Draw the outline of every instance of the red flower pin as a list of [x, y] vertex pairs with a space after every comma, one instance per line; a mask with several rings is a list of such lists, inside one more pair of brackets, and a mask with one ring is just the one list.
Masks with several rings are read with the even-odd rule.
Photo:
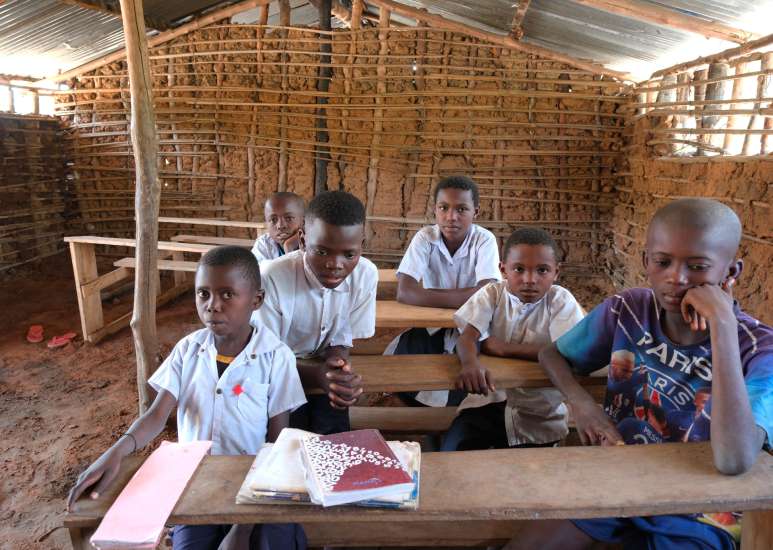
[[233, 386], [232, 390], [235, 396], [238, 396], [244, 392], [244, 391], [243, 387], [239, 384], [237, 382], [237, 384]]

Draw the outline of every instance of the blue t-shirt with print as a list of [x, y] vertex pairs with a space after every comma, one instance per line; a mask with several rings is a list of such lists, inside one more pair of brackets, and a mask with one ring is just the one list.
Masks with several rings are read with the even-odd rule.
[[[605, 410], [613, 420], [626, 443], [656, 443], [676, 441], [705, 441], [710, 439], [712, 362], [710, 338], [695, 345], [676, 345], [663, 333], [660, 322], [660, 309], [651, 289], [636, 288], [624, 291], [609, 298], [594, 309], [572, 329], [556, 341], [557, 350], [567, 359], [576, 374], [586, 375], [605, 366], [609, 366]], [[766, 446], [773, 441], [773, 329], [746, 314], [735, 305], [742, 368], [752, 412], [756, 422], [767, 434]], [[737, 534], [732, 521], [718, 521], [723, 514], [713, 514], [700, 518]]]

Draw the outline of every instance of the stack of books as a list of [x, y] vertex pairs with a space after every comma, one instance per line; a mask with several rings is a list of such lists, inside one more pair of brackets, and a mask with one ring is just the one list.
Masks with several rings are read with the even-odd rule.
[[421, 451], [418, 443], [393, 441], [386, 442], [377, 430], [360, 430], [325, 436], [318, 435], [300, 430], [288, 428], [282, 431], [274, 444], [267, 444], [259, 451], [237, 495], [236, 502], [241, 504], [256, 503], [318, 504], [325, 506], [355, 504], [360, 506], [405, 509], [418, 508]]

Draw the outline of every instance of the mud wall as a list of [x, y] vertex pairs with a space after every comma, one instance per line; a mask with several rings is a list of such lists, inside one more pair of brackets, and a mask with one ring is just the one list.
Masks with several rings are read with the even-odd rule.
[[64, 250], [65, 223], [71, 203], [69, 198], [65, 148], [62, 139], [62, 131], [59, 120], [51, 117], [20, 115], [0, 113], [0, 275], [11, 272], [14, 268], [33, 261], [46, 258]]
[[[617, 82], [557, 63], [485, 44], [466, 36], [438, 30], [395, 28], [387, 30], [337, 31], [321, 35], [314, 29], [224, 25], [204, 28], [151, 50], [154, 93], [161, 148], [162, 215], [261, 220], [264, 198], [281, 188], [312, 198], [316, 159], [329, 151], [326, 188], [350, 190], [366, 202], [371, 221], [368, 245], [369, 256], [385, 264], [397, 262], [414, 231], [432, 216], [431, 187], [442, 176], [463, 172], [476, 179], [482, 190], [480, 222], [504, 238], [515, 225], [541, 225], [554, 233], [566, 253], [565, 275], [586, 282], [609, 283], [600, 260], [607, 250], [622, 126], [618, 107], [629, 100]], [[130, 109], [125, 62], [117, 62], [71, 81], [72, 90], [59, 95], [58, 114], [66, 121], [75, 156], [74, 170], [81, 215], [75, 222], [87, 234], [132, 236], [133, 161], [127, 131]], [[332, 42], [332, 75], [327, 93], [316, 91], [321, 40]], [[194, 228], [161, 224], [161, 238]], [[314, 123], [324, 119], [329, 137], [318, 140]], [[316, 97], [324, 96], [328, 103], [324, 110], [317, 110]], [[227, 230], [226, 235], [247, 237], [247, 230]]]
[[773, 322], [773, 278], [769, 269], [773, 263], [773, 225], [771, 221], [771, 186], [773, 182], [773, 158], [760, 156], [739, 157], [658, 157], [653, 149], [643, 142], [649, 138], [650, 122], [643, 118], [635, 125], [627, 159], [629, 169], [621, 174], [623, 180], [618, 187], [619, 195], [612, 225], [613, 244], [607, 264], [617, 287], [641, 286], [645, 284], [641, 260], [647, 225], [655, 210], [670, 200], [686, 196], [702, 196], [722, 201], [736, 211], [743, 223], [743, 235], [739, 255], [745, 262], [744, 271], [735, 288], [735, 295], [745, 310], [767, 323]]

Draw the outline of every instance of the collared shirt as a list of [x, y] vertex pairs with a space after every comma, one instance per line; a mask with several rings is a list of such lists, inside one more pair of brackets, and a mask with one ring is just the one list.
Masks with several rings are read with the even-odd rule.
[[[499, 265], [499, 254], [495, 236], [488, 230], [476, 224], [472, 224], [461, 246], [451, 255], [443, 239], [438, 224], [424, 227], [415, 234], [396, 272], [408, 275], [422, 284], [424, 289], [452, 289], [473, 287], [485, 280], [501, 280]], [[448, 396], [448, 390], [420, 391], [415, 398], [420, 402], [429, 406], [445, 406]], [[453, 353], [458, 337], [457, 331], [449, 329], [444, 333], [444, 353]], [[398, 345], [399, 336], [386, 347], [385, 354], [391, 354]], [[441, 328], [427, 328], [429, 335], [435, 334]]]
[[499, 256], [496, 238], [490, 231], [476, 224], [472, 224], [461, 246], [452, 256], [447, 248], [438, 225], [425, 226], [415, 234], [400, 263], [397, 272], [409, 275], [428, 289], [452, 289], [474, 287], [480, 282], [488, 279], [501, 280], [499, 268]]
[[282, 247], [272, 239], [268, 233], [264, 233], [257, 238], [251, 250], [251, 251], [258, 261], [259, 263], [265, 260], [272, 260], [283, 256], [285, 253]]
[[192, 333], [178, 342], [171, 353], [148, 381], [156, 391], [167, 390], [177, 399], [177, 424], [179, 441], [211, 440], [213, 444], [211, 450], [212, 455], [256, 454], [265, 442], [268, 420], [286, 411], [292, 411], [306, 402], [292, 352], [267, 328], [259, 325], [253, 328], [253, 333], [247, 345], [234, 359], [219, 379], [216, 364], [217, 353], [212, 332], [206, 328]]
[[331, 345], [351, 347], [353, 339], [370, 338], [375, 332], [375, 314], [378, 271], [373, 263], [362, 256], [352, 272], [338, 287], [331, 289], [324, 287], [318, 280], [305, 260], [305, 253], [300, 250], [290, 253], [263, 266], [262, 278], [265, 297], [263, 305], [253, 313], [253, 323], [264, 325], [278, 335], [298, 357], [310, 357], [318, 354]]
[[[584, 312], [572, 294], [561, 286], [553, 285], [539, 301], [532, 303], [525, 303], [508, 291], [506, 281], [488, 284], [477, 292], [455, 313], [454, 318], [460, 333], [468, 326], [474, 326], [479, 331], [481, 341], [493, 336], [508, 343], [547, 345], [568, 331], [583, 318]], [[555, 441], [564, 437], [567, 432], [567, 410], [560, 392], [554, 388], [515, 388], [504, 391], [500, 390], [488, 395], [470, 395], [460, 404], [460, 409], [483, 406], [489, 403], [507, 400], [505, 420], [509, 445], [529, 443], [539, 444]]]

